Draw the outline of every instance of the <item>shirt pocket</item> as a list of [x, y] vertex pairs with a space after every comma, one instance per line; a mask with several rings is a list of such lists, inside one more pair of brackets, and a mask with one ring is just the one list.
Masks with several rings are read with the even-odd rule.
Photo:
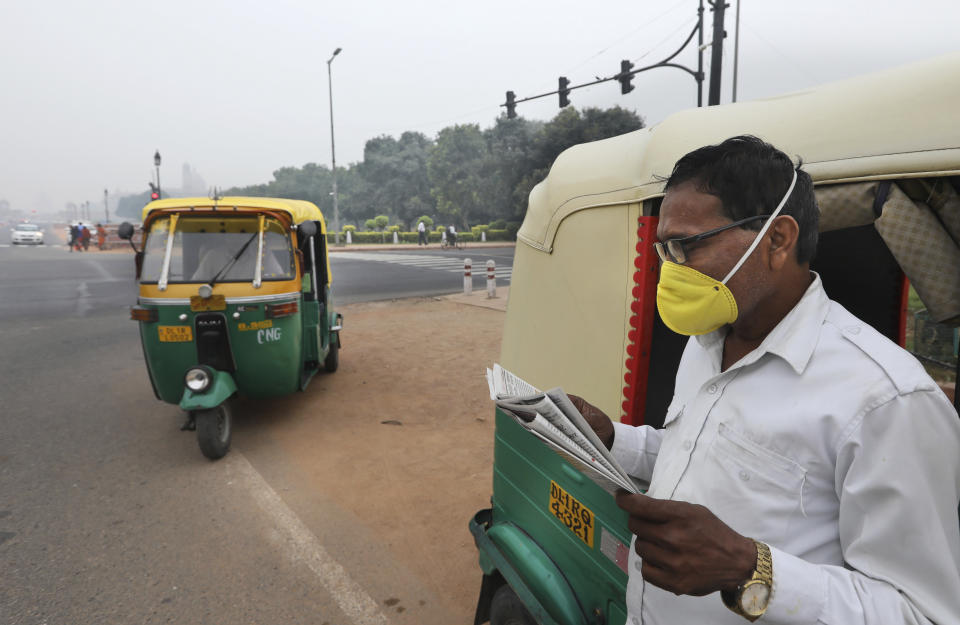
[[790, 521], [798, 514], [802, 513], [802, 492], [806, 476], [806, 469], [794, 460], [754, 442], [722, 422], [716, 438], [707, 453], [708, 474], [713, 485], [710, 490], [708, 507], [722, 520], [740, 533], [778, 545], [783, 544]]

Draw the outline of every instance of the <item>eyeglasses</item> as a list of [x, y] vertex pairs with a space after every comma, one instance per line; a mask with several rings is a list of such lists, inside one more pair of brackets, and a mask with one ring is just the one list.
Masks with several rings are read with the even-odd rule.
[[671, 261], [677, 264], [684, 264], [687, 260], [687, 251], [685, 246], [698, 242], [730, 229], [744, 225], [753, 221], [770, 218], [770, 215], [759, 215], [743, 219], [709, 231], [694, 235], [677, 239], [671, 239], [661, 242], [657, 242], [653, 245], [661, 261], [666, 262]]

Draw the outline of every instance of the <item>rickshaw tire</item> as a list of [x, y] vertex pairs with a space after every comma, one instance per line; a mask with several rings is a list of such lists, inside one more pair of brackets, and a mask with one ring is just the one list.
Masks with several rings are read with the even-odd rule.
[[333, 373], [338, 369], [339, 361], [339, 336], [331, 336], [329, 343], [329, 348], [328, 353], [324, 361], [324, 368], [327, 373]]
[[229, 450], [232, 437], [232, 414], [226, 401], [215, 408], [206, 410], [199, 410], [194, 412], [198, 444], [204, 456], [211, 460], [217, 460], [223, 457]]
[[508, 584], [504, 584], [494, 592], [490, 605], [490, 625], [536, 625], [536, 622], [514, 591]]

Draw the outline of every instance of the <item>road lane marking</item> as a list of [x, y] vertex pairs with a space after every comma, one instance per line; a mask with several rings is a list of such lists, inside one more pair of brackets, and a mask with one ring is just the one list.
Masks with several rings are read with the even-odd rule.
[[[464, 269], [464, 260], [453, 257], [442, 257], [425, 255], [357, 252], [347, 252], [337, 255], [337, 260], [354, 260], [391, 263], [405, 266], [439, 270], [451, 273], [462, 273]], [[512, 280], [512, 267], [502, 268], [496, 270], [495, 274], [499, 279]], [[485, 260], [474, 266], [478, 276], [482, 272], [485, 277]]]
[[379, 610], [377, 602], [358, 584], [351, 579], [345, 568], [330, 555], [315, 536], [270, 486], [242, 454], [235, 450], [218, 462], [233, 474], [233, 479], [241, 482], [251, 494], [262, 511], [269, 516], [279, 537], [278, 544], [286, 557], [293, 562], [302, 562], [317, 576], [324, 587], [331, 595], [350, 622], [360, 625], [384, 625], [388, 623], [386, 616]]
[[86, 264], [93, 266], [100, 274], [106, 281], [114, 281], [113, 277], [106, 269], [101, 263], [95, 260], [87, 260]]

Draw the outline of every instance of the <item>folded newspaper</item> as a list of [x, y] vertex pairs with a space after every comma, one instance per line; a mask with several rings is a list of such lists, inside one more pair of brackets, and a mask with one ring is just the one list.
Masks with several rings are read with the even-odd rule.
[[605, 490], [613, 495], [619, 488], [635, 494], [643, 492], [644, 484], [628, 475], [597, 436], [579, 411], [562, 389], [558, 388], [543, 392], [495, 363], [486, 373], [491, 399], [518, 423]]

